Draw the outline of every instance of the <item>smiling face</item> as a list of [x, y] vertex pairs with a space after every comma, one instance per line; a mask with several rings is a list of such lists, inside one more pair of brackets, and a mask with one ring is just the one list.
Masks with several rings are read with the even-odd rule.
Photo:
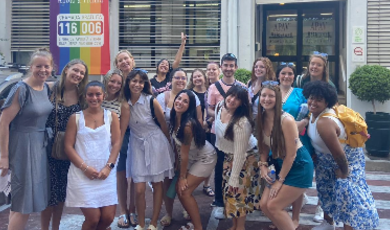
[[86, 97], [86, 103], [87, 103], [89, 108], [99, 108], [101, 105], [104, 99], [104, 94], [103, 89], [99, 86], [89, 86], [86, 92], [85, 99]]
[[282, 86], [291, 86], [293, 84], [294, 80], [294, 71], [289, 67], [284, 67], [280, 72], [278, 78]]
[[241, 105], [241, 101], [240, 99], [235, 96], [237, 95], [230, 95], [226, 97], [225, 102], [225, 107], [230, 111], [234, 111]]
[[178, 95], [174, 103], [174, 108], [176, 112], [176, 113], [181, 114], [187, 111], [189, 107], [190, 101], [189, 97], [186, 93], [182, 93]]
[[117, 74], [113, 74], [110, 78], [110, 79], [107, 84], [107, 93], [110, 95], [115, 95], [121, 90], [123, 82], [122, 79], [122, 77]]
[[163, 60], [158, 66], [158, 73], [165, 74], [167, 74], [169, 70], [169, 64], [167, 60]]
[[174, 74], [173, 78], [172, 76], [172, 89], [177, 92], [182, 90], [186, 87], [187, 83], [187, 77], [185, 73], [186, 72], [181, 71], [176, 71]]
[[192, 82], [194, 86], [198, 86], [200, 87], [205, 86], [205, 81], [206, 83], [205, 76], [199, 71], [197, 71], [192, 74]]
[[129, 85], [130, 92], [137, 95], [141, 93], [145, 85], [145, 83], [143, 79], [137, 74], [134, 78], [130, 80]]
[[259, 78], [264, 78], [267, 73], [267, 71], [266, 67], [262, 61], [258, 61], [258, 63], [257, 61], [254, 67], [254, 72], [256, 77]]
[[71, 66], [65, 71], [65, 77], [66, 75], [65, 82], [69, 83], [73, 85], [78, 85], [84, 78], [86, 71], [86, 69], [84, 65], [82, 64], [75, 64]]
[[313, 57], [310, 62], [309, 67], [309, 72], [311, 76], [318, 78], [322, 78], [323, 75], [325, 70], [325, 64], [323, 60], [319, 57]]
[[325, 100], [324, 98], [320, 98], [311, 96], [309, 96], [308, 101], [307, 100], [309, 110], [314, 116], [318, 116], [321, 113], [327, 108], [328, 104]]
[[275, 91], [272, 90], [268, 88], [264, 88], [261, 90], [260, 99], [260, 103], [262, 107], [266, 110], [269, 110], [274, 108], [276, 103], [276, 95]]
[[206, 74], [211, 83], [213, 83], [219, 80], [220, 71], [219, 66], [215, 63], [210, 63], [209, 65], [208, 63], [207, 70]]
[[224, 60], [221, 67], [223, 75], [226, 77], [234, 77], [234, 73], [236, 72], [237, 68], [237, 66], [234, 60], [230, 61], [226, 60]]
[[116, 67], [122, 71], [122, 72], [126, 73], [130, 72], [133, 68], [133, 62], [134, 60], [132, 56], [131, 58], [127, 52], [123, 52], [119, 54], [118, 54], [116, 58]]
[[36, 56], [33, 60], [31, 66], [30, 65], [30, 70], [32, 74], [32, 77], [39, 81], [40, 82], [44, 82], [50, 76], [53, 69], [50, 59], [46, 57], [42, 56]]

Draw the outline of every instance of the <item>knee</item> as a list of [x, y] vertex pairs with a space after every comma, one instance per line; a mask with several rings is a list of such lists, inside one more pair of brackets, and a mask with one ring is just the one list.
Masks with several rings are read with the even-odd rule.
[[113, 221], [115, 217], [115, 213], [113, 212], [114, 213], [109, 213], [102, 215], [100, 219], [100, 223], [104, 225], [105, 226], [109, 226]]
[[93, 216], [87, 217], [85, 219], [85, 225], [87, 225], [89, 229], [96, 229], [99, 224], [100, 220], [100, 215], [95, 215], [97, 216]]
[[188, 198], [193, 194], [189, 192], [188, 189], [184, 191], [180, 194], [178, 190], [177, 192], [179, 199], [187, 199]]
[[268, 210], [267, 205], [267, 201], [265, 199], [261, 199], [260, 202], [260, 208], [263, 212], [267, 212]]
[[280, 212], [280, 208], [273, 202], [271, 201], [267, 203], [267, 208], [268, 212], [272, 215], [275, 215], [279, 210]]
[[145, 197], [145, 188], [137, 188], [137, 186], [135, 190], [135, 194], [138, 200], [139, 199], [143, 199], [141, 198]]

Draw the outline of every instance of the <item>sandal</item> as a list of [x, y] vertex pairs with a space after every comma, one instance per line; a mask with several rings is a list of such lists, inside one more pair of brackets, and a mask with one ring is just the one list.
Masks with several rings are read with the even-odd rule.
[[133, 229], [136, 230], [143, 230], [146, 228], [144, 227], [140, 227], [142, 226], [138, 225]]
[[134, 213], [130, 213], [129, 218], [129, 224], [133, 227], [137, 226], [138, 224], [137, 215]]
[[183, 212], [183, 218], [186, 220], [190, 221], [191, 219], [191, 217], [190, 216], [186, 210], [183, 210], [182, 214]]
[[165, 227], [167, 227], [171, 225], [172, 217], [167, 214], [160, 220], [161, 225]]
[[178, 230], [194, 230], [194, 225], [190, 222], [189, 222], [185, 225], [187, 226], [180, 226], [182, 227]]
[[154, 225], [150, 224], [147, 230], [157, 230], [157, 229]]
[[203, 186], [203, 193], [207, 195], [208, 196], [213, 197], [215, 194], [213, 190], [210, 186]]
[[[130, 226], [130, 224], [128, 219], [128, 215], [127, 214], [123, 214], [119, 216], [118, 219], [117, 226], [120, 228], [129, 228]], [[120, 223], [120, 220], [122, 220], [122, 223]]]

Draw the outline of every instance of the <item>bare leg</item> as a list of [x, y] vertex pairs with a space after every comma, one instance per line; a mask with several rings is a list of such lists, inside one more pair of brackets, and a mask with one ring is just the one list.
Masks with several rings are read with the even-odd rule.
[[297, 200], [292, 203], [292, 220], [294, 224], [295, 229], [298, 228], [299, 224], [300, 217], [300, 213], [302, 208], [303, 198], [303, 193]]
[[245, 230], [245, 224], [246, 216], [243, 216], [236, 219], [237, 224], [236, 225], [236, 229], [234, 230]]
[[[201, 220], [197, 203], [195, 199], [192, 194], [192, 193], [206, 178], [197, 177], [190, 174], [188, 174], [187, 178], [188, 188], [184, 191], [182, 191], [182, 193], [179, 197], [180, 201], [185, 209], [189, 214], [195, 230], [200, 230], [204, 229], [202, 227]], [[180, 188], [175, 188], [178, 189]]]
[[232, 218], [232, 227], [227, 230], [236, 230], [237, 228], [237, 218]]
[[99, 223], [96, 229], [97, 230], [105, 230], [110, 226], [113, 221], [115, 217], [116, 205], [110, 205], [112, 206], [107, 206], [100, 208], [100, 210], [101, 214]]
[[[129, 180], [131, 180], [130, 184], [130, 188], [129, 207], [128, 209], [130, 213], [136, 213], [135, 200], [135, 185], [132, 179]], [[134, 224], [138, 224], [137, 223], [133, 218], [132, 220], [133, 216], [132, 218], [131, 216], [129, 221]]]
[[85, 217], [85, 219], [82, 225], [82, 230], [96, 230], [97, 227], [99, 223], [101, 215], [101, 212], [99, 208], [80, 208], [83, 213]]
[[151, 221], [151, 224], [156, 227], [157, 227], [157, 223], [158, 219], [161, 209], [163, 197], [163, 183], [161, 182], [154, 182], [152, 183], [153, 189], [153, 213]]
[[172, 179], [166, 178], [165, 177], [164, 183], [163, 190], [164, 188], [163, 194], [164, 194], [163, 196], [166, 212], [169, 217], [172, 217], [173, 209], [174, 199], [169, 198], [166, 194], [172, 182]]
[[53, 206], [48, 206], [46, 209], [41, 212], [41, 217], [40, 215], [41, 221], [41, 229], [44, 230], [49, 230], [50, 223], [53, 213]]
[[333, 225], [334, 221], [333, 222], [333, 218], [332, 218], [326, 213], [324, 213], [324, 220], [326, 220], [329, 224]]
[[[117, 190], [118, 202], [120, 211], [120, 215], [121, 215], [125, 214], [127, 219], [128, 213], [129, 215], [127, 208], [127, 196], [128, 182], [126, 176], [126, 171], [124, 170], [122, 171], [116, 172], [117, 182]], [[124, 227], [129, 225], [124, 223], [125, 222], [123, 218], [120, 218], [118, 221], [118, 226], [121, 226]]]
[[136, 203], [136, 207], [138, 215], [138, 223], [143, 229], [145, 226], [145, 216], [146, 202], [145, 198], [146, 184], [145, 182], [140, 182], [142, 183], [134, 183], [135, 185], [135, 191]]
[[203, 186], [205, 187], [209, 187], [210, 185], [210, 181], [211, 175], [205, 179]]
[[17, 212], [10, 211], [8, 230], [24, 230], [30, 214], [24, 214]]

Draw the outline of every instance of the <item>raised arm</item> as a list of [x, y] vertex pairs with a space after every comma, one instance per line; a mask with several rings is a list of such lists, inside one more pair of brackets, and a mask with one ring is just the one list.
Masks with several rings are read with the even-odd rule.
[[184, 51], [187, 38], [187, 37], [182, 31], [181, 33], [181, 44], [175, 57], [175, 59], [172, 65], [173, 70], [174, 69], [178, 68], [182, 59], [182, 56]]

